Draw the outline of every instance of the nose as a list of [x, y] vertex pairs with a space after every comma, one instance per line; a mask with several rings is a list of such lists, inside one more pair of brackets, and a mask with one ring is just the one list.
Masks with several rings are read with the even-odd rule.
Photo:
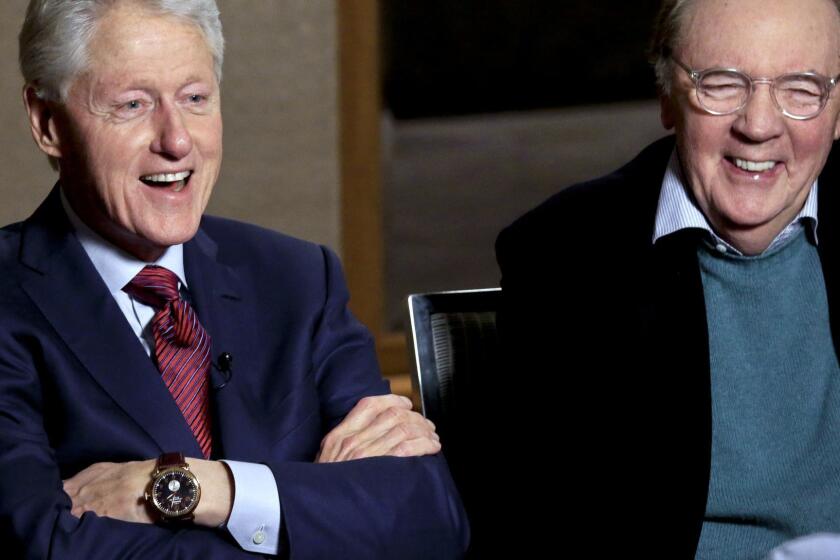
[[151, 151], [172, 160], [181, 160], [191, 152], [193, 145], [191, 135], [184, 121], [184, 117], [177, 107], [164, 101], [157, 107], [155, 137], [151, 146]]
[[744, 108], [739, 111], [738, 116], [733, 125], [733, 129], [747, 140], [754, 142], [763, 142], [779, 136], [784, 133], [784, 116], [773, 100], [769, 83], [756, 81], [755, 89]]

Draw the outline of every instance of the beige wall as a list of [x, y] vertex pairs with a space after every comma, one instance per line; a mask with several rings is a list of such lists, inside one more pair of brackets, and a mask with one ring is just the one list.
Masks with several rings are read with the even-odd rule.
[[4, 224], [24, 218], [30, 214], [52, 186], [56, 176], [51, 170], [44, 156], [40, 154], [31, 138], [20, 95], [21, 80], [17, 64], [17, 35], [23, 18], [26, 0], [8, 0], [0, 5], [0, 223]]
[[[340, 212], [337, 113], [337, 73], [335, 0], [218, 0], [227, 42], [223, 87], [223, 109], [225, 117], [225, 159], [219, 181], [208, 212], [259, 224], [340, 249]], [[0, 223], [4, 224], [27, 217], [51, 187], [56, 178], [30, 138], [20, 97], [21, 81], [17, 67], [17, 35], [28, 0], [5, 0], [0, 6], [0, 175]]]

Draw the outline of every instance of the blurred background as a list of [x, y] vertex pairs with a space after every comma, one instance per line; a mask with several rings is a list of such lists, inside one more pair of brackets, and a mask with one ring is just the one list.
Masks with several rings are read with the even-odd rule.
[[[493, 252], [494, 237], [505, 225], [561, 188], [612, 171], [662, 134], [652, 75], [643, 55], [658, 0], [592, 2], [535, 0], [218, 0], [228, 44], [224, 70], [225, 162], [208, 212], [254, 223], [331, 246], [342, 256], [353, 299], [353, 309], [375, 334], [382, 366], [397, 391], [407, 393], [409, 363], [403, 334], [407, 293], [497, 286], [499, 279]], [[17, 66], [17, 36], [28, 0], [7, 0], [0, 5], [0, 184], [3, 195], [0, 220], [4, 224], [27, 218], [46, 195], [57, 178], [32, 142], [20, 97], [22, 83]]]

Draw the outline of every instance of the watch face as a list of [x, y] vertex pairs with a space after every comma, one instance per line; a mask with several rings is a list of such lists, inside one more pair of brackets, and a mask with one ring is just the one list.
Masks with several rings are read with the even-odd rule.
[[193, 511], [197, 505], [200, 497], [200, 488], [197, 480], [192, 473], [176, 468], [164, 470], [154, 481], [151, 494], [155, 506], [167, 517], [178, 517], [187, 515]]

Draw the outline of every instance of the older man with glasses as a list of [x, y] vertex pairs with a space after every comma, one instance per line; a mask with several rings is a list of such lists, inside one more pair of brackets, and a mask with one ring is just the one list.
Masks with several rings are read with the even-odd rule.
[[[562, 191], [503, 231], [496, 244], [505, 301], [498, 320], [509, 355], [508, 369], [532, 379], [504, 417], [522, 427], [517, 458], [549, 446], [559, 451], [561, 462], [531, 464], [520, 485], [511, 512], [536, 495], [563, 510], [563, 520], [532, 516], [526, 519], [532, 535], [559, 535], [585, 543], [594, 557], [620, 557], [632, 551], [645, 558], [781, 558], [798, 551], [810, 558], [840, 558], [835, 539], [823, 536], [787, 542], [810, 534], [840, 531], [840, 322], [840, 205], [835, 165], [825, 165], [840, 130], [840, 95], [834, 90], [840, 70], [840, 2], [829, 0], [665, 0], [656, 25], [651, 51], [660, 90], [662, 123], [676, 134], [655, 143], [614, 174]], [[504, 472], [513, 473], [520, 465], [511, 460]]]

